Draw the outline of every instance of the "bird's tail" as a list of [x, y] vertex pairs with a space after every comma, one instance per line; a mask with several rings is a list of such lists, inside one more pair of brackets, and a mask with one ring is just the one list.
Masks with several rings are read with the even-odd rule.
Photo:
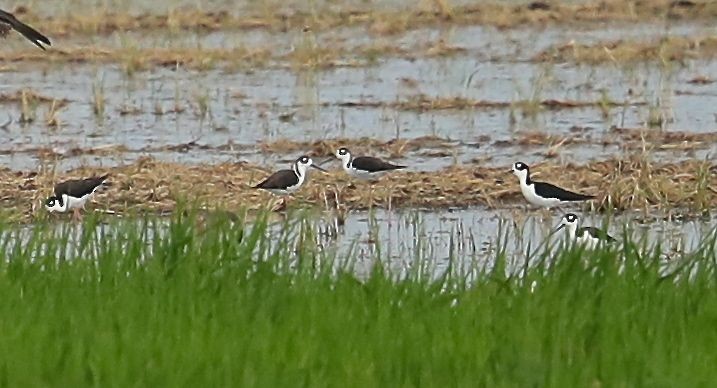
[[6, 18], [8, 19], [8, 23], [11, 24], [12, 28], [21, 34], [26, 38], [45, 51], [45, 47], [41, 44], [47, 44], [49, 47], [51, 44], [50, 40], [45, 36], [33, 28], [26, 24], [20, 21], [11, 14], [5, 13]]
[[576, 195], [571, 198], [566, 200], [567, 201], [575, 201], [573, 202], [582, 201], [586, 201], [591, 200], [596, 198], [595, 196], [591, 195], [577, 194], [576, 192]]
[[105, 174], [100, 176], [96, 178], [100, 183], [101, 185], [110, 186], [111, 186], [111, 183], [106, 181], [110, 174], [108, 173]]

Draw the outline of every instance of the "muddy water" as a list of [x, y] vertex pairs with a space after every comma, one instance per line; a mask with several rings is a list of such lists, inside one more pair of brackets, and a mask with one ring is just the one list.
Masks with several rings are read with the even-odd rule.
[[[45, 124], [49, 103], [35, 107], [36, 121], [20, 124], [21, 107], [14, 103], [0, 103], [0, 131], [0, 164], [17, 170], [33, 170], [48, 162], [61, 171], [83, 164], [110, 167], [147, 155], [165, 160], [193, 163], [246, 160], [273, 166], [296, 157], [259, 150], [257, 143], [284, 140], [310, 141], [341, 137], [389, 140], [434, 136], [449, 140], [450, 149], [409, 151], [400, 162], [416, 170], [433, 171], [455, 163], [507, 166], [517, 159], [530, 163], [544, 160], [548, 144], [520, 145], [515, 140], [532, 131], [580, 140], [575, 144], [562, 146], [556, 156], [563, 161], [582, 162], [610, 157], [626, 151], [613, 142], [606, 146], [601, 143], [614, 137], [610, 127], [641, 128], [655, 111], [664, 118], [664, 131], [716, 132], [717, 83], [695, 84], [687, 82], [698, 76], [717, 78], [717, 63], [707, 60], [688, 60], [682, 65], [663, 66], [656, 64], [583, 66], [567, 63], [533, 63], [530, 59], [547, 48], [571, 42], [587, 44], [616, 39], [649, 40], [671, 35], [690, 36], [709, 35], [712, 27], [695, 25], [640, 25], [612, 26], [576, 31], [559, 28], [502, 30], [477, 26], [418, 30], [394, 37], [376, 37], [355, 29], [343, 29], [315, 37], [319, 43], [340, 40], [353, 47], [388, 42], [406, 51], [440, 41], [466, 50], [448, 56], [407, 58], [389, 54], [380, 56], [369, 66], [295, 71], [286, 63], [276, 62], [265, 68], [251, 69], [218, 67], [212, 70], [154, 68], [128, 76], [120, 64], [28, 64], [11, 64], [0, 75], [0, 94], [11, 95], [25, 88], [53, 98], [69, 100], [57, 115], [61, 125], [56, 129]], [[498, 228], [510, 234], [509, 248], [517, 259], [542, 242], [557, 218], [542, 222], [534, 216], [524, 219], [519, 212], [471, 210], [427, 212], [417, 211], [350, 214], [345, 226], [317, 241], [323, 248], [343, 255], [350, 249], [368, 261], [379, 252], [399, 269], [410, 266], [412, 258], [426, 255], [441, 269], [455, 256], [472, 266], [487, 264], [495, 255]], [[294, 33], [272, 33], [259, 30], [224, 33], [174, 35], [159, 33], [150, 37], [132, 34], [77, 38], [66, 45], [97, 45], [103, 47], [267, 47], [279, 54], [288, 53], [301, 43]], [[609, 100], [628, 103], [605, 110], [596, 107], [530, 111], [519, 106], [418, 111], [393, 108], [392, 103], [415, 100], [421, 94], [433, 99], [458, 97], [493, 102], [543, 101], [547, 100], [590, 101]], [[650, 241], [669, 241], [671, 245], [693, 246], [711, 223], [665, 223], [648, 220], [637, 228]], [[717, 146], [710, 144], [691, 153], [680, 150], [654, 150], [653, 159], [665, 160], [712, 157]], [[105, 97], [105, 112], [98, 116], [92, 111], [93, 88]], [[333, 223], [329, 216], [317, 219], [317, 228], [325, 229]], [[11, 50], [26, 42], [7, 40]], [[634, 222], [633, 214], [618, 221]]]
[[[450, 265], [465, 273], [490, 267], [500, 251], [504, 248], [512, 268], [521, 267], [529, 256], [535, 258], [536, 253], [557, 247], [566, 236], [561, 232], [553, 233], [554, 228], [559, 224], [562, 213], [545, 214], [517, 209], [487, 211], [475, 209], [465, 209], [449, 211], [421, 211], [417, 210], [390, 212], [380, 211], [373, 214], [363, 213], [352, 214], [347, 219], [344, 227], [338, 229], [337, 236], [318, 238], [318, 244], [326, 249], [333, 249], [339, 257], [346, 257], [350, 251], [361, 260], [358, 270], [368, 270], [378, 256], [385, 259], [394, 271], [415, 271], [417, 265], [425, 266], [426, 262], [417, 258], [429, 259], [428, 269], [439, 274]], [[610, 220], [586, 214], [580, 225], [600, 227], [606, 225], [605, 229], [619, 241], [624, 240], [626, 228], [630, 230], [631, 241], [643, 242], [647, 248], [660, 244], [662, 252], [667, 252], [678, 258], [683, 253], [694, 251], [703, 240], [713, 238], [716, 225], [714, 220], [701, 220], [679, 221], [655, 218], [641, 214], [623, 214]]]
[[[413, 164], [418, 170], [435, 170], [454, 163], [469, 163], [475, 159], [490, 165], [508, 165], [517, 158], [530, 162], [542, 160], [547, 145], [520, 146], [513, 141], [525, 131], [536, 131], [581, 140], [580, 144], [563, 147], [558, 155], [562, 160], [580, 162], [612, 156], [621, 149], [617, 145], [601, 146], [611, 127], [643, 127], [653, 110], [665, 118], [664, 128], [689, 132], [714, 132], [716, 125], [717, 84], [692, 84], [687, 82], [697, 76], [715, 77], [717, 64], [707, 60], [686, 61], [685, 65], [663, 67], [656, 64], [583, 66], [563, 63], [532, 63], [528, 60], [547, 47], [568, 42], [591, 43], [613, 39], [653, 39], [657, 36], [707, 34], [709, 27], [690, 25], [637, 25], [569, 32], [561, 28], [501, 31], [485, 27], [413, 30], [390, 41], [407, 50], [421, 42], [441, 41], [467, 50], [447, 57], [407, 59], [388, 55], [379, 57], [373, 66], [312, 70], [292, 70], [281, 64], [253, 71], [225, 69], [202, 71], [157, 68], [127, 76], [120, 65], [46, 65], [14, 66], [0, 75], [0, 94], [12, 94], [24, 88], [70, 102], [59, 112], [60, 128], [49, 128], [44, 122], [50, 104], [41, 104], [35, 110], [37, 119], [31, 123], [19, 124], [21, 110], [19, 104], [2, 103], [0, 123], [12, 122], [2, 128], [8, 140], [0, 146], [0, 162], [16, 169], [35, 169], [39, 162], [38, 147], [54, 152], [60, 171], [82, 164], [110, 166], [146, 155], [183, 162], [214, 162], [240, 159], [270, 164], [293, 157], [257, 151], [256, 144], [284, 139], [307, 141], [338, 137], [391, 139], [435, 136], [452, 140], [450, 153], [421, 150], [407, 154], [401, 162]], [[529, 100], [612, 101], [647, 104], [614, 107], [604, 111], [597, 107], [543, 110], [534, 114], [519, 107], [415, 111], [383, 106], [360, 106], [360, 102], [386, 104], [415, 99], [421, 94], [433, 99], [460, 97], [495, 102], [513, 102]], [[252, 31], [227, 34], [215, 33], [183, 37], [158, 35], [140, 41], [152, 46], [253, 47], [268, 44], [280, 51], [290, 51], [297, 40], [293, 35]], [[388, 38], [373, 37], [349, 28], [337, 32], [341, 39], [357, 46]], [[656, 151], [655, 158], [707, 157], [716, 150], [714, 145], [688, 155], [680, 151]], [[93, 38], [91, 43], [107, 47], [127, 45], [127, 36]], [[93, 88], [106, 98], [106, 110], [99, 118], [92, 110]], [[99, 156], [87, 154], [86, 149], [114, 150], [119, 147], [125, 151]], [[318, 35], [318, 41], [337, 38]]]
[[[565, 240], [566, 236], [563, 232], [553, 233], [563, 213], [527, 212], [521, 208], [493, 211], [474, 209], [462, 209], [439, 211], [412, 210], [363, 212], [350, 213], [342, 226], [337, 226], [333, 215], [326, 213], [309, 213], [306, 223], [300, 224], [311, 230], [319, 257], [331, 258], [339, 265], [349, 268], [360, 276], [366, 276], [377, 262], [398, 276], [420, 273], [430, 276], [439, 276], [449, 269], [456, 275], [469, 277], [491, 268], [500, 252], [504, 252], [507, 262], [506, 271], [513, 272], [522, 268], [528, 260], [535, 261], [547, 251], [555, 251]], [[649, 251], [659, 244], [667, 262], [679, 263], [681, 258], [695, 250], [706, 241], [713, 241], [717, 225], [713, 220], [692, 220], [686, 221], [659, 219], [647, 215], [635, 213], [621, 215], [611, 219], [588, 215], [581, 219], [581, 225], [603, 227], [618, 240], [617, 247], [627, 235], [639, 249]], [[79, 242], [86, 233], [81, 225], [69, 222], [56, 224], [56, 232], [69, 240], [65, 254], [66, 259], [76, 259]], [[278, 215], [270, 224], [269, 230], [277, 239], [285, 233], [286, 223]], [[97, 232], [105, 239], [115, 236], [114, 223], [99, 223]], [[167, 218], [153, 221], [160, 228], [148, 230], [147, 243], [152, 247], [153, 230], [163, 232], [168, 224]], [[30, 239], [32, 226], [21, 230], [20, 239]], [[292, 222], [292, 241], [298, 242], [299, 227]]]

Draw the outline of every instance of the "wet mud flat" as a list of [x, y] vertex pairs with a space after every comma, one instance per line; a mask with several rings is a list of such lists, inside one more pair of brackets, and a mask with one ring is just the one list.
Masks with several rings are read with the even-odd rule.
[[[332, 209], [339, 213], [376, 207], [389, 208], [433, 208], [438, 209], [476, 207], [498, 209], [525, 203], [519, 192], [517, 179], [504, 169], [476, 166], [454, 166], [435, 172], [402, 171], [375, 184], [354, 182], [337, 166], [327, 174], [312, 173], [309, 180], [294, 197], [292, 206]], [[221, 208], [232, 211], [247, 209], [271, 208], [278, 201], [277, 197], [252, 187], [270, 174], [272, 170], [248, 163], [227, 163], [215, 165], [194, 165], [170, 163], [144, 158], [137, 162], [110, 169], [84, 168], [72, 171], [69, 176], [89, 176], [104, 173], [110, 173], [111, 186], [97, 195], [95, 206], [113, 214], [134, 214], [146, 212], [161, 214], [170, 212], [179, 204], [190, 204], [206, 208]], [[567, 188], [598, 196], [590, 205], [597, 212], [618, 212], [627, 210], [658, 211], [664, 214], [680, 214], [687, 217], [702, 216], [717, 204], [717, 179], [714, 166], [704, 161], [691, 161], [659, 163], [637, 158], [630, 160], [616, 160], [569, 166], [547, 163], [534, 166], [532, 171], [536, 180], [545, 177], [552, 182]], [[27, 220], [44, 216], [39, 204], [51, 193], [52, 183], [62, 178], [51, 171], [19, 172], [6, 169], [1, 171], [0, 199], [8, 219]]]

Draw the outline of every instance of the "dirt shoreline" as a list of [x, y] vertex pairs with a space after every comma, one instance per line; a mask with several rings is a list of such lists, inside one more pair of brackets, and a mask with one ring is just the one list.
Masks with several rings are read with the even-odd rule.
[[[56, 180], [90, 176], [95, 174], [110, 173], [110, 186], [98, 194], [89, 208], [119, 214], [171, 212], [180, 203], [232, 211], [270, 207], [279, 202], [276, 196], [250, 187], [271, 173], [270, 169], [246, 163], [235, 163], [192, 165], [160, 162], [150, 158], [144, 158], [134, 163], [111, 169], [81, 168], [56, 177], [50, 172], [18, 172], [7, 169], [0, 170], [0, 200], [7, 222], [21, 222], [47, 216], [41, 204]], [[327, 174], [313, 173], [308, 182], [295, 196], [290, 206], [303, 207], [334, 208], [356, 210], [377, 207], [451, 208], [477, 206], [500, 208], [524, 204], [518, 188], [517, 178], [503, 169], [469, 165], [447, 168], [437, 173], [403, 171], [384, 178], [371, 188], [368, 184], [351, 180], [337, 165]], [[708, 162], [695, 160], [670, 163], [651, 163], [643, 159], [635, 158], [596, 162], [583, 165], [562, 165], [549, 163], [533, 166], [535, 180], [546, 180], [564, 187], [597, 196], [592, 206], [598, 211], [645, 210], [670, 210], [674, 208], [686, 213], [700, 214], [717, 205], [717, 167]]]
[[577, 2], [556, 2], [544, 0], [535, 0], [520, 3], [499, 1], [457, 6], [453, 6], [444, 1], [418, 2], [415, 7], [408, 9], [375, 9], [371, 7], [356, 5], [318, 8], [312, 12], [288, 9], [270, 12], [233, 13], [229, 10], [205, 10], [189, 7], [179, 7], [164, 14], [134, 14], [114, 9], [98, 10], [91, 12], [59, 12], [53, 17], [41, 18], [25, 7], [12, 10], [15, 14], [30, 23], [43, 26], [44, 33], [65, 38], [74, 34], [110, 34], [117, 31], [167, 29], [171, 31], [196, 30], [213, 31], [227, 29], [238, 29], [242, 30], [263, 29], [278, 31], [309, 28], [315, 31], [322, 31], [341, 27], [366, 26], [372, 34], [389, 35], [413, 29], [446, 24], [456, 25], [477, 24], [504, 28], [532, 26], [543, 26], [551, 24], [578, 25], [611, 21], [631, 22], [661, 20], [701, 20], [708, 21], [717, 19], [717, 3], [710, 1], [688, 0], [647, 0], [635, 1], [613, 0], [592, 0]]

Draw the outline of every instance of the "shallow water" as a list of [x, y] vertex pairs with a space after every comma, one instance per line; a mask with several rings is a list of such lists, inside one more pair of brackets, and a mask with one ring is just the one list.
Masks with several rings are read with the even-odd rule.
[[[282, 165], [296, 156], [263, 151], [256, 145], [280, 140], [311, 141], [334, 138], [394, 140], [430, 136], [446, 139], [447, 148], [409, 150], [400, 161], [419, 171], [434, 171], [457, 163], [507, 167], [517, 159], [530, 163], [543, 161], [549, 144], [521, 145], [515, 140], [531, 131], [579, 140], [561, 147], [556, 156], [564, 162], [585, 162], [635, 152], [614, 141], [610, 127], [643, 128], [652, 108], [666, 118], [664, 129], [696, 133], [716, 132], [717, 83], [697, 84], [687, 82], [697, 76], [716, 77], [717, 64], [710, 60], [692, 60], [664, 66], [655, 63], [620, 66], [609, 64], [592, 66], [563, 63], [535, 63], [530, 60], [545, 49], [571, 42], [590, 44], [618, 39], [651, 40], [666, 36], [699, 36], [713, 33], [711, 25], [679, 24], [604, 25], [580, 30], [559, 28], [498, 30], [484, 25], [420, 29], [389, 37], [365, 34], [362, 29], [342, 28], [315, 36], [320, 45], [338, 42], [351, 48], [388, 42], [404, 51], [421, 50], [439, 42], [465, 50], [441, 57], [382, 54], [370, 66], [296, 70], [282, 62], [255, 69], [217, 67], [209, 71], [157, 67], [128, 76], [120, 64], [10, 65], [0, 76], [0, 95], [12, 95], [24, 89], [69, 102], [57, 115], [62, 126], [53, 129], [45, 124], [49, 103], [37, 106], [35, 122], [19, 124], [21, 107], [14, 103], [1, 103], [0, 122], [6, 140], [0, 146], [0, 163], [16, 170], [36, 170], [39, 164], [53, 163], [60, 172], [83, 164], [108, 168], [146, 156], [185, 163], [211, 163], [245, 160], [270, 166]], [[374, 258], [379, 240], [381, 255], [401, 263], [427, 253], [439, 267], [455, 256], [472, 263], [483, 263], [495, 257], [497, 228], [513, 233], [509, 247], [516, 254], [541, 243], [558, 217], [540, 223], [534, 214], [525, 219], [519, 210], [470, 209], [450, 211], [405, 211], [350, 214], [345, 225], [316, 243], [343, 256], [350, 247], [361, 257]], [[294, 32], [248, 31], [140, 34], [129, 32], [56, 42], [56, 47], [78, 45], [118, 48], [137, 47], [201, 47], [205, 48], [268, 47], [275, 53], [286, 54], [304, 39]], [[418, 111], [397, 109], [390, 104], [413, 100], [424, 94], [429, 99], [456, 98], [508, 103], [551, 100], [592, 102], [606, 100], [628, 103], [604, 111], [598, 107], [543, 109], [533, 114], [517, 106]], [[692, 247], [714, 222], [661, 223], [653, 220], [637, 227], [647, 239]], [[711, 158], [717, 150], [717, 144], [687, 152], [678, 148], [652, 151], [654, 160], [677, 160], [687, 158]], [[92, 110], [93, 88], [105, 97], [106, 112], [98, 118]], [[332, 218], [325, 216], [316, 219], [316, 229], [331, 230]], [[26, 42], [8, 40], [9, 49], [23, 49]], [[633, 221], [635, 214], [621, 216], [614, 225]], [[221, 0], [206, 7], [224, 4]]]
[[[478, 209], [462, 209], [442, 211], [403, 210], [392, 212], [378, 211], [370, 215], [364, 212], [352, 214], [347, 218], [345, 226], [338, 229], [337, 236], [323, 240], [325, 249], [334, 249], [340, 257], [346, 256], [349, 249], [365, 260], [362, 270], [369, 270], [376, 256], [389, 260], [394, 270], [405, 270], [417, 265], [426, 265], [425, 260], [429, 261], [429, 267], [438, 273], [450, 265], [457, 266], [464, 271], [489, 268], [500, 250], [504, 248], [514, 267], [521, 267], [526, 259], [551, 247], [557, 247], [566, 236], [563, 232], [553, 233], [564, 213], [556, 211], [549, 213], [526, 211], [522, 208], [490, 211]], [[713, 219], [682, 221], [666, 220], [634, 213], [622, 214], [611, 220], [595, 215], [585, 214], [573, 209], [580, 217], [580, 225], [603, 227], [620, 242], [625, 238], [625, 228], [633, 231], [629, 235], [632, 241], [644, 242], [647, 247], [661, 246], [662, 251], [679, 255], [697, 249], [701, 241], [714, 235], [717, 224]]]
[[[0, 162], [16, 169], [34, 169], [39, 162], [38, 148], [50, 149], [59, 157], [58, 168], [64, 170], [83, 164], [111, 167], [147, 155], [166, 160], [194, 163], [243, 160], [271, 164], [294, 157], [259, 152], [255, 144], [283, 139], [310, 141], [338, 137], [388, 139], [433, 136], [452, 140], [452, 152], [437, 158], [430, 149], [407, 153], [402, 161], [418, 170], [436, 170], [455, 163], [469, 163], [476, 158], [489, 165], [510, 165], [518, 156], [526, 162], [542, 160], [547, 144], [520, 146], [514, 140], [527, 130], [583, 139], [586, 143], [563, 146], [558, 157], [565, 161], [582, 162], [614, 156], [620, 146], [600, 146], [602, 140], [611, 138], [610, 127], [643, 128], [652, 105], [667, 118], [666, 129], [690, 132], [715, 132], [717, 83], [703, 85], [687, 83], [693, 77], [717, 74], [717, 64], [708, 60], [695, 60], [665, 68], [652, 63], [627, 67], [532, 63], [527, 61], [543, 49], [572, 39], [581, 44], [618, 38], [653, 39], [657, 36], [707, 33], [708, 27], [693, 24], [665, 26], [639, 25], [573, 31], [554, 26], [543, 30], [521, 29], [506, 31], [474, 26], [409, 31], [391, 43], [410, 49], [419, 43], [443, 40], [467, 51], [446, 57], [407, 59], [383, 55], [373, 66], [297, 71], [281, 67], [246, 70], [219, 69], [204, 71], [157, 68], [128, 77], [119, 65], [50, 66], [28, 71], [23, 66], [0, 74], [0, 94], [12, 94], [26, 87], [46, 96], [70, 100], [57, 116], [63, 125], [56, 130], [43, 123], [50, 104], [39, 104], [36, 122], [19, 124], [20, 104], [2, 104], [0, 124], [12, 120], [4, 129], [10, 141], [0, 144]], [[606, 114], [597, 107], [543, 110], [533, 115], [515, 108], [475, 108], [450, 110], [408, 111], [386, 106], [344, 106], [346, 102], [387, 104], [414, 99], [422, 94], [432, 99], [457, 97], [494, 102], [513, 102], [526, 100], [597, 101], [604, 99], [648, 104], [610, 108]], [[291, 50], [292, 34], [249, 31], [151, 39], [149, 45], [187, 46], [270, 45], [278, 50]], [[714, 144], [688, 155], [679, 150], [654, 152], [656, 158], [708, 157], [717, 149]], [[358, 30], [344, 29], [339, 34], [356, 46], [385, 38], [361, 34]], [[92, 108], [93, 86], [103, 92], [107, 108], [102, 118], [96, 118]], [[88, 155], [87, 149], [122, 147], [126, 152], [113, 152], [111, 156]], [[98, 39], [95, 44], [121, 47], [126, 41], [115, 36]], [[157, 115], [154, 110], [170, 111], [177, 105], [184, 111]], [[201, 101], [207, 101], [207, 114], [199, 114]], [[175, 147], [191, 142], [195, 147]]]
[[[297, 235], [308, 231], [320, 256], [336, 260], [337, 265], [348, 267], [361, 277], [367, 275], [378, 262], [397, 276], [420, 272], [432, 276], [440, 276], [448, 269], [461, 276], [473, 276], [492, 267], [497, 257], [503, 252], [508, 261], [506, 271], [511, 273], [523, 268], [527, 261], [534, 262], [546, 251], [553, 252], [566, 242], [567, 234], [554, 231], [565, 211], [572, 211], [580, 216], [580, 226], [596, 226], [604, 229], [617, 240], [616, 249], [621, 249], [621, 242], [628, 238], [637, 244], [637, 248], [648, 252], [659, 245], [667, 266], [674, 265], [706, 242], [714, 241], [717, 230], [717, 222], [713, 217], [694, 220], [682, 220], [641, 213], [623, 213], [611, 219], [581, 212], [577, 209], [550, 212], [527, 211], [522, 206], [517, 208], [491, 211], [475, 208], [438, 211], [432, 210], [384, 210], [353, 212], [346, 217], [344, 225], [338, 225], [333, 214], [310, 212], [292, 219], [290, 249], [297, 249], [302, 240]], [[86, 232], [83, 225], [69, 222], [59, 222], [53, 226], [56, 234], [68, 240], [63, 259], [77, 259], [80, 243]], [[269, 221], [270, 240], [277, 241], [285, 234], [287, 225], [282, 215], [278, 214]], [[115, 228], [119, 226], [108, 218], [106, 222], [98, 223], [96, 231], [100, 240], [118, 238]], [[146, 242], [152, 248], [153, 231], [165, 231], [170, 221], [164, 217], [152, 221], [158, 228], [147, 228]], [[20, 239], [25, 241], [31, 237], [33, 226], [20, 229]], [[0, 241], [13, 247], [14, 237], [10, 243], [3, 237]], [[246, 221], [245, 226], [251, 229], [251, 221]], [[305, 216], [306, 222], [295, 224]], [[584, 256], [589, 260], [590, 254], [588, 250]], [[127, 221], [140, 223], [148, 220]], [[147, 257], [138, 260], [152, 259]]]

